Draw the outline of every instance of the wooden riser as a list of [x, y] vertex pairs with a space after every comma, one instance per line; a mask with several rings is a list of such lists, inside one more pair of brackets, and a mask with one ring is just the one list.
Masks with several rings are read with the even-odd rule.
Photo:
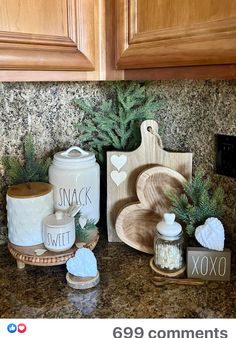
[[[15, 245], [8, 241], [8, 248], [11, 254], [16, 260], [18, 269], [23, 269], [25, 266], [25, 264], [37, 266], [54, 266], [58, 265], [65, 264], [69, 258], [73, 257], [78, 247], [75, 245], [68, 250], [62, 252], [58, 252], [46, 251], [43, 255], [39, 256], [36, 255], [35, 250], [40, 249], [45, 249], [44, 245], [42, 244], [37, 245], [33, 246], [19, 246]], [[99, 239], [99, 234], [97, 234], [95, 238], [88, 243], [83, 246], [92, 250], [95, 248]]]

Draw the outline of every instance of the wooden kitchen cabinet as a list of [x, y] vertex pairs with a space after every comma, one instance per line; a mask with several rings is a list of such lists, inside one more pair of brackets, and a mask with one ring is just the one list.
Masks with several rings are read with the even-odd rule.
[[9, 80], [20, 79], [31, 80], [48, 80], [85, 79], [98, 79], [102, 76], [101, 63], [99, 59], [100, 51], [102, 47], [99, 37], [102, 28], [99, 19], [103, 17], [101, 9], [99, 5], [100, 0], [0, 0], [0, 79], [9, 78]]
[[116, 64], [118, 69], [138, 69], [162, 67], [207, 65], [226, 64], [232, 64], [236, 63], [236, 1], [228, 0], [221, 1], [217, 0], [116, 0]]
[[220, 78], [231, 79], [236, 77], [236, 1], [228, 0], [221, 1], [217, 0], [0, 0], [0, 81], [72, 81], [85, 80], [176, 79], [191, 78], [195, 79]]

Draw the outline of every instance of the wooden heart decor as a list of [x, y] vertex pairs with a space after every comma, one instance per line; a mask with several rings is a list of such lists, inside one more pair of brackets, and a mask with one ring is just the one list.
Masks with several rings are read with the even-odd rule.
[[188, 153], [167, 151], [162, 148], [162, 143], [158, 131], [158, 125], [156, 121], [152, 120], [146, 120], [141, 125], [141, 145], [135, 150], [130, 152], [118, 151], [111, 151], [107, 152], [107, 224], [108, 240], [111, 242], [115, 242], [120, 241], [115, 229], [115, 224], [117, 216], [121, 208], [123, 208], [128, 203], [137, 201], [136, 186], [136, 182], [139, 174], [145, 170], [158, 165], [164, 166], [176, 171], [182, 175], [187, 179], [191, 179], [192, 169], [192, 153]]
[[154, 236], [156, 224], [162, 219], [164, 213], [170, 211], [170, 202], [166, 195], [167, 191], [174, 191], [179, 194], [181, 194], [183, 190], [183, 183], [187, 181], [182, 175], [175, 171], [166, 167], [156, 166], [141, 173], [141, 174], [138, 178], [136, 186], [137, 194], [139, 201], [135, 203], [125, 206], [118, 215], [115, 226], [117, 234], [122, 241], [128, 245], [140, 251], [150, 254], [154, 254]]

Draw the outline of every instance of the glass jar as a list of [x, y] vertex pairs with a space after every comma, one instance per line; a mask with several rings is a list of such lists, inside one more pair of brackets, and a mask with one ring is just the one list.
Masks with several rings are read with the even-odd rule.
[[181, 225], [175, 221], [175, 215], [166, 213], [164, 216], [164, 221], [157, 224], [154, 243], [154, 262], [157, 267], [161, 270], [168, 272], [174, 272], [179, 270], [185, 265], [184, 258], [184, 241], [182, 229]]

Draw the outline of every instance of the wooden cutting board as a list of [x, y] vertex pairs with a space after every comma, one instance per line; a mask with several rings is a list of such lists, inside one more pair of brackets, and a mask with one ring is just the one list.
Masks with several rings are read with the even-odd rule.
[[120, 241], [115, 229], [115, 224], [118, 213], [128, 203], [137, 201], [136, 186], [136, 181], [140, 173], [149, 168], [159, 165], [167, 167], [176, 171], [181, 174], [187, 179], [191, 179], [192, 169], [192, 153], [171, 152], [163, 150], [160, 143], [162, 143], [158, 132], [158, 125], [156, 121], [152, 120], [146, 120], [141, 125], [141, 135], [142, 139], [141, 144], [136, 150], [129, 152], [113, 151], [107, 152], [107, 222], [108, 240], [111, 242], [115, 242]]
[[187, 181], [181, 174], [171, 169], [164, 167], [158, 166], [144, 171], [138, 178], [136, 186], [139, 202], [127, 205], [122, 209], [118, 215], [115, 226], [117, 234], [122, 241], [128, 245], [140, 251], [151, 254], [154, 254], [154, 239], [156, 224], [161, 221], [165, 212], [169, 212], [171, 205], [170, 201], [166, 195], [166, 192], [173, 191], [180, 195], [183, 191], [183, 184]]

